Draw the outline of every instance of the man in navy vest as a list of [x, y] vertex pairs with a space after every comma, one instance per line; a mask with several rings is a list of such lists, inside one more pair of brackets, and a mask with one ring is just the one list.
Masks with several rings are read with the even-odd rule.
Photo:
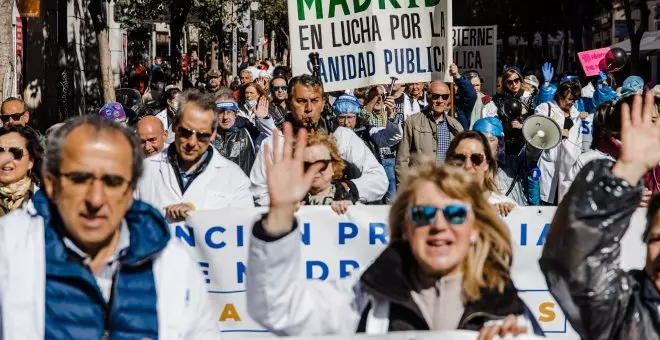
[[133, 133], [117, 123], [95, 116], [84, 116], [71, 119], [50, 137], [44, 167], [43, 190], [37, 192], [26, 209], [18, 210], [0, 219], [0, 339], [219, 339], [218, 325], [207, 303], [208, 299], [200, 268], [171, 239], [167, 222], [158, 210], [145, 203], [133, 199], [133, 192], [142, 172], [142, 155], [139, 142]]

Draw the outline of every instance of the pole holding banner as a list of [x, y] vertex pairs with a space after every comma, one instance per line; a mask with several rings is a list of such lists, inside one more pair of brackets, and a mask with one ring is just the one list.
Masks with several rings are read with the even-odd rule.
[[454, 99], [455, 95], [454, 82], [451, 82], [450, 85], [450, 115], [452, 118], [456, 118], [454, 116]]

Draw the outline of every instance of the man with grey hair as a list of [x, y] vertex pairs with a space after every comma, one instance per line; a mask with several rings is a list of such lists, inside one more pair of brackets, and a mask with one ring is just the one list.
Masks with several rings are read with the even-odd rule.
[[[351, 129], [333, 126], [320, 117], [325, 105], [323, 84], [319, 79], [310, 75], [302, 75], [290, 79], [288, 90], [288, 95], [291, 111], [285, 118], [296, 129], [304, 128], [309, 131], [322, 131], [333, 136], [336, 142], [340, 155], [354, 172], [341, 183], [348, 192], [358, 197], [361, 202], [374, 202], [382, 199], [388, 187], [388, 180], [383, 167], [377, 160], [363, 141]], [[269, 203], [268, 186], [266, 180], [266, 171], [265, 160], [262, 147], [256, 157], [255, 162], [250, 174], [252, 193], [258, 205], [266, 207]], [[271, 145], [273, 136], [271, 136], [262, 143]], [[271, 152], [267, 157], [272, 157], [272, 147]]]
[[158, 210], [143, 202], [133, 199], [133, 190], [143, 171], [142, 154], [134, 134], [117, 123], [95, 116], [81, 116], [70, 120], [51, 135], [43, 170], [44, 182], [43, 189], [35, 193], [32, 204], [0, 219], [0, 325], [0, 339], [36, 339], [167, 338], [218, 339], [219, 330], [208, 300], [203, 278], [196, 264], [171, 236], [167, 222]]
[[175, 135], [174, 142], [161, 153], [144, 161], [145, 175], [138, 184], [138, 197], [162, 210], [171, 223], [183, 221], [191, 211], [209, 209], [242, 208], [254, 207], [254, 203], [250, 194], [250, 181], [238, 166], [223, 156], [210, 145], [215, 138], [218, 121], [215, 99], [212, 95], [202, 93], [196, 90], [188, 90], [181, 94], [175, 106], [177, 111], [173, 125]]

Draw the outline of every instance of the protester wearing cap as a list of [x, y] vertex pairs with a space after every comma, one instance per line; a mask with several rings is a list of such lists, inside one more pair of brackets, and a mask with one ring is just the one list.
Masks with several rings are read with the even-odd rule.
[[[218, 126], [216, 138], [212, 141], [212, 145], [218, 150], [221, 155], [239, 166], [248, 177], [254, 161], [256, 149], [250, 131], [246, 125], [251, 125], [246, 118], [238, 116], [239, 108], [235, 100], [231, 94], [225, 94], [216, 99], [216, 106], [218, 113]], [[256, 131], [257, 137], [260, 132]]]
[[222, 75], [219, 70], [215, 69], [211, 69], [207, 74], [207, 92], [214, 95], [218, 92], [222, 85], [222, 78], [221, 80]]
[[182, 93], [175, 106], [177, 111], [173, 125], [176, 141], [161, 153], [144, 161], [145, 174], [139, 182], [137, 189], [138, 197], [163, 211], [170, 222], [179, 222], [184, 220], [191, 211], [198, 210], [237, 208], [246, 208], [254, 206], [249, 188], [250, 184], [249, 180], [241, 168], [221, 155], [210, 144], [215, 137], [218, 123], [217, 109], [214, 97], [194, 90], [189, 90]]
[[123, 107], [120, 103], [116, 102], [112, 102], [105, 105], [100, 109], [98, 113], [102, 118], [124, 124], [128, 123], [128, 119], [125, 112]]
[[498, 118], [492, 117], [488, 117], [477, 120], [473, 126], [473, 130], [483, 133], [487, 138], [492, 154], [496, 158], [498, 165], [496, 176], [496, 180], [499, 192], [493, 199], [504, 197], [512, 199], [517, 205], [524, 206], [528, 205], [528, 201], [525, 194], [525, 181], [527, 176], [525, 168], [519, 162], [515, 162], [513, 158], [506, 158], [504, 154], [504, 132], [502, 124]]
[[621, 96], [629, 95], [634, 94], [641, 94], [644, 86], [644, 82], [642, 78], [638, 76], [632, 75], [625, 79], [622, 85], [621, 90]]
[[403, 115], [397, 115], [392, 106], [387, 106], [387, 118], [384, 126], [374, 126], [369, 124], [365, 124], [356, 128], [357, 119], [357, 115], [363, 111], [359, 101], [355, 96], [348, 94], [344, 94], [337, 98], [333, 105], [333, 111], [339, 123], [339, 125], [353, 130], [364, 141], [374, 154], [384, 168], [387, 175], [389, 184], [387, 193], [384, 202], [388, 202], [394, 198], [396, 191], [395, 163], [396, 157], [396, 149], [403, 136], [402, 121]]

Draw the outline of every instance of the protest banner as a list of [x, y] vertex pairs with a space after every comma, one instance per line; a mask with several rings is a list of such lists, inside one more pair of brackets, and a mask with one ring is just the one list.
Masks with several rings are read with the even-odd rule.
[[609, 47], [579, 52], [578, 53], [578, 57], [582, 66], [584, 72], [586, 76], [594, 76], [599, 74], [601, 70], [600, 65], [606, 54], [610, 49]]
[[468, 71], [476, 71], [483, 78], [482, 89], [486, 93], [494, 94], [496, 89], [497, 65], [497, 26], [485, 26], [463, 27], [456, 26], [452, 28], [453, 61], [457, 64], [461, 73]]
[[[270, 337], [269, 333], [249, 317], [246, 303], [245, 288], [248, 249], [252, 225], [267, 209], [261, 208], [244, 210], [200, 211], [191, 214], [185, 224], [173, 225], [173, 236], [179, 238], [182, 244], [199, 264], [206, 280], [210, 299], [226, 338], [245, 336]], [[300, 279], [330, 280], [344, 278], [357, 270], [366, 268], [386, 246], [388, 238], [387, 221], [389, 206], [369, 206], [351, 207], [346, 215], [338, 216], [326, 206], [311, 207], [302, 207], [298, 214], [302, 261], [300, 268]], [[551, 207], [521, 207], [515, 209], [505, 220], [510, 228], [513, 247], [512, 277], [523, 299], [532, 311], [547, 335], [552, 338], [565, 339], [577, 339], [577, 335], [571, 328], [559, 306], [548, 291], [545, 279], [538, 265], [542, 249], [555, 209]], [[622, 238], [622, 252], [621, 261], [623, 268], [643, 268], [645, 256], [641, 236], [645, 223], [645, 210], [640, 210], [634, 215], [629, 232]]]
[[397, 77], [400, 83], [406, 83], [436, 80], [445, 80], [453, 56], [449, 33], [452, 27], [451, 0], [430, 0], [405, 2], [394, 0], [386, 1], [366, 0], [360, 1], [338, 0], [288, 0], [292, 73], [296, 75], [313, 72], [308, 57], [311, 52], [319, 53], [320, 72], [326, 91], [342, 90], [380, 84], [389, 84], [392, 77]]

